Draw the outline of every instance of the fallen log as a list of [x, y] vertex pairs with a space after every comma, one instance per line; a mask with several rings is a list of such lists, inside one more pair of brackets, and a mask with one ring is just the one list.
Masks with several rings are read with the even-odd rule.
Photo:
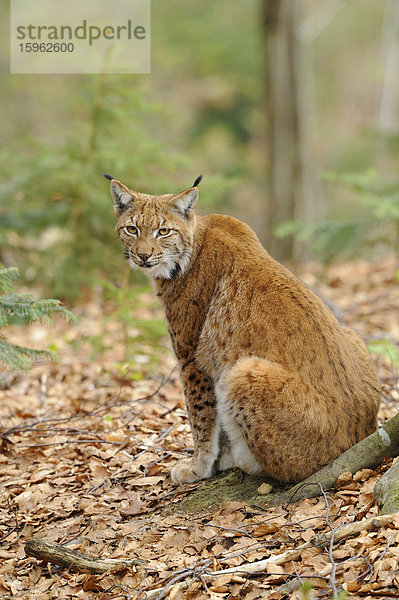
[[37, 537], [33, 537], [28, 539], [25, 545], [25, 551], [28, 556], [32, 556], [43, 561], [58, 565], [84, 573], [99, 574], [109, 571], [117, 571], [144, 563], [144, 562], [137, 559], [117, 559], [94, 557], [70, 549], [63, 545], [49, 542]]

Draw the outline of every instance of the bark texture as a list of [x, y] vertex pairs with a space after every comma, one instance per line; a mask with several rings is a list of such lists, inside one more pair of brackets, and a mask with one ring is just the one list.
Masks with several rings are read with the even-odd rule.
[[375, 498], [380, 505], [382, 514], [390, 514], [395, 512], [399, 512], [399, 462], [396, 462], [381, 478], [374, 487], [373, 494]]

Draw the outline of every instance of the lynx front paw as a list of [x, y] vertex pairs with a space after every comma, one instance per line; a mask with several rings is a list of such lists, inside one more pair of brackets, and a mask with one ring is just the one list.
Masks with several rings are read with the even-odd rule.
[[171, 474], [171, 478], [174, 483], [191, 483], [212, 476], [212, 469], [204, 468], [204, 465], [199, 461], [195, 459], [186, 459], [181, 461], [172, 469]]

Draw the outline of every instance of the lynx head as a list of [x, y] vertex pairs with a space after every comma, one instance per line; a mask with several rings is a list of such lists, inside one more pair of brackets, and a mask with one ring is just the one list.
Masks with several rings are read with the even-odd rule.
[[197, 179], [192, 187], [179, 194], [169, 194], [154, 196], [141, 193], [132, 190], [110, 176], [106, 176], [111, 182], [111, 193], [114, 203], [114, 211], [117, 218], [116, 230], [125, 247], [125, 254], [131, 267], [141, 269], [151, 276], [158, 278], [172, 279], [183, 273], [189, 263], [192, 252], [196, 219], [193, 209], [198, 199], [198, 185], [202, 176]]

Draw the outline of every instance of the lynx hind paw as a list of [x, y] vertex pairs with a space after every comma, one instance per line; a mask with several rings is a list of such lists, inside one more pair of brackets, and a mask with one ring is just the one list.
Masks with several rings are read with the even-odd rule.
[[198, 481], [202, 479], [210, 477], [212, 474], [212, 468], [204, 468], [204, 465], [201, 465], [198, 460], [192, 459], [186, 459], [181, 461], [172, 469], [171, 474], [171, 478], [174, 483], [190, 483]]

